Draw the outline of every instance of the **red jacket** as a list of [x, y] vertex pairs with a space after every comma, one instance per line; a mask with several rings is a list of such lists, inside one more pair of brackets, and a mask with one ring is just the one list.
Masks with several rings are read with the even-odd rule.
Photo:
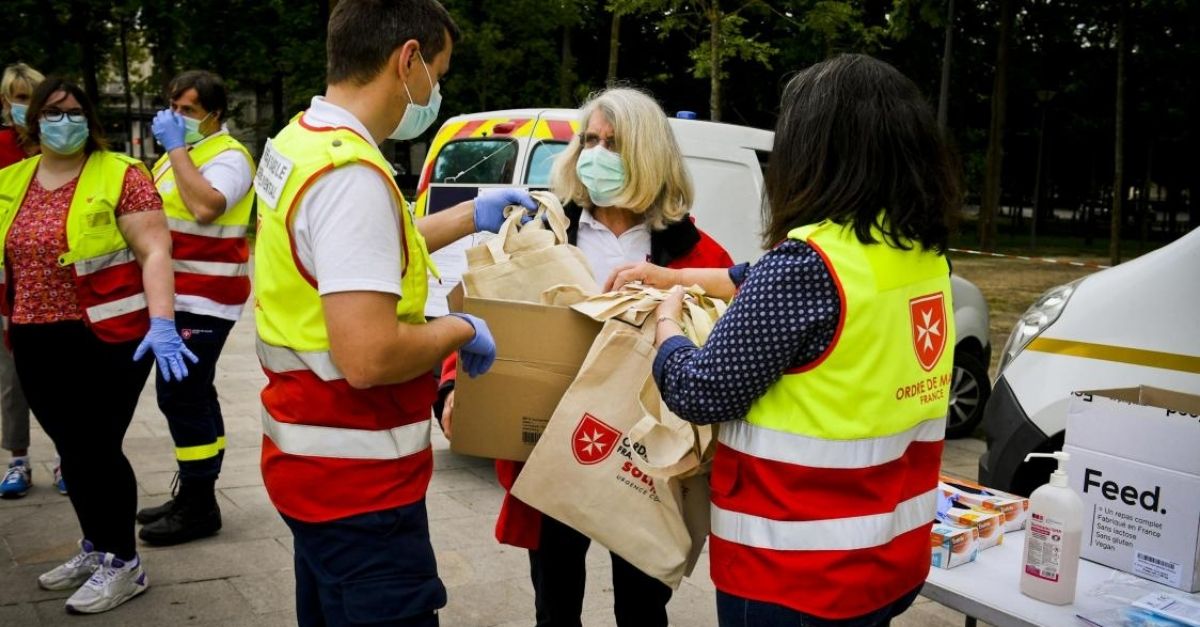
[[[720, 244], [696, 227], [691, 218], [674, 224], [663, 230], [652, 232], [650, 261], [658, 265], [674, 268], [727, 268], [733, 266], [733, 260]], [[495, 467], [498, 481], [506, 492], [495, 530], [496, 537], [499, 542], [531, 550], [538, 549], [541, 523], [541, 513], [512, 496], [510, 491], [524, 464], [507, 460], [495, 460]], [[452, 354], [443, 364], [442, 382], [438, 398], [443, 401], [453, 388], [456, 374], [457, 354]], [[571, 223], [568, 233], [570, 243], [575, 244], [581, 209], [572, 204], [564, 207]], [[441, 405], [440, 401], [435, 413], [441, 419]]]
[[21, 145], [19, 133], [15, 127], [10, 127], [4, 126], [0, 128], [0, 169], [16, 163], [24, 159], [28, 156]]

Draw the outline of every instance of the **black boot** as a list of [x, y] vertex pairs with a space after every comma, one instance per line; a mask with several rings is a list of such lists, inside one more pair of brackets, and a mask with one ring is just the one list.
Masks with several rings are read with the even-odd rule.
[[163, 546], [179, 544], [216, 534], [222, 525], [220, 511], [215, 498], [214, 485], [215, 481], [202, 482], [198, 486], [185, 480], [169, 512], [160, 519], [142, 527], [139, 533], [139, 538], [148, 544]]
[[138, 511], [136, 515], [136, 519], [139, 524], [146, 525], [150, 524], [166, 516], [174, 508], [175, 502], [175, 498], [178, 494], [179, 490], [179, 473], [176, 472], [172, 481], [171, 488], [171, 498], [161, 505], [144, 508]]

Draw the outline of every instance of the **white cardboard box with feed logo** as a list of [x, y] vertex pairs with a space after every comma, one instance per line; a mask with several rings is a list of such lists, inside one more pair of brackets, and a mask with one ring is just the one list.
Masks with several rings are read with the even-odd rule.
[[1082, 498], [1085, 506], [1081, 557], [1189, 592], [1200, 591], [1200, 396], [1142, 386], [1130, 388], [1075, 393], [1070, 400], [1064, 451], [1071, 453], [1068, 470], [1070, 485]]
[[573, 381], [602, 324], [566, 307], [477, 298], [464, 295], [461, 283], [448, 296], [450, 310], [476, 315], [486, 321], [497, 346], [497, 358], [488, 373], [472, 379], [464, 372], [460, 363], [456, 380], [451, 447], [457, 453], [483, 457], [521, 461], [527, 459], [566, 390]]

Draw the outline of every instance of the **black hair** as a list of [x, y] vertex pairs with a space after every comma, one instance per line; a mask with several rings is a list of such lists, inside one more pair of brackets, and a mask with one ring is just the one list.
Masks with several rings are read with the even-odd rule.
[[97, 110], [83, 89], [77, 84], [65, 78], [51, 75], [38, 85], [32, 94], [26, 119], [25, 137], [31, 145], [38, 145], [40, 141], [40, 119], [44, 108], [56, 104], [66, 97], [50, 100], [53, 95], [62, 92], [74, 97], [79, 104], [87, 121], [89, 132], [84, 148], [86, 154], [107, 149], [108, 145], [103, 127], [99, 120]]
[[335, 84], [350, 81], [360, 86], [368, 83], [378, 75], [394, 51], [410, 40], [416, 40], [420, 45], [421, 54], [427, 62], [442, 51], [447, 46], [446, 35], [452, 44], [461, 37], [461, 32], [446, 9], [437, 0], [342, 0], [335, 6], [329, 21], [327, 37], [327, 83]]
[[880, 231], [886, 244], [907, 249], [913, 242], [928, 250], [946, 251], [952, 221], [957, 217], [961, 201], [959, 164], [936, 122], [934, 114], [914, 83], [891, 65], [863, 54], [843, 54], [812, 66], [797, 74], [785, 87], [765, 184], [767, 200], [764, 204], [765, 243], [770, 246], [782, 241], [793, 228], [826, 220], [852, 226], [861, 243], [876, 243], [873, 227]]
[[173, 78], [168, 85], [167, 92], [170, 102], [178, 99], [191, 88], [196, 90], [199, 103], [220, 122], [224, 122], [228, 112], [228, 93], [223, 81], [217, 74], [203, 70], [190, 70], [182, 73]]

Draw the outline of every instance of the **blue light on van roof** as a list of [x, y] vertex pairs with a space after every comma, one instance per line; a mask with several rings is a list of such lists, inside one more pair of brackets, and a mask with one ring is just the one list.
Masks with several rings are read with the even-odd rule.
[[689, 120], [693, 120], [697, 119], [697, 114], [693, 111], [681, 110], [676, 113], [676, 118], [681, 119]]

